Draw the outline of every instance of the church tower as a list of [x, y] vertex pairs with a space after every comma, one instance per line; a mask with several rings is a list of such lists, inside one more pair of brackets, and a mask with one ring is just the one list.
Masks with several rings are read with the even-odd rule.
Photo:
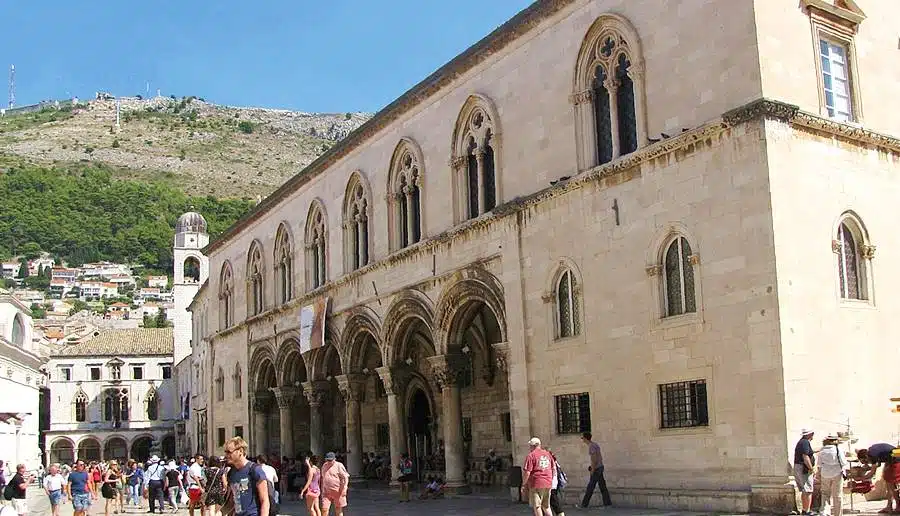
[[176, 224], [174, 242], [174, 276], [173, 283], [174, 309], [174, 363], [177, 364], [191, 354], [192, 317], [187, 308], [203, 283], [208, 279], [208, 258], [201, 253], [201, 249], [209, 243], [209, 237], [207, 231], [207, 223], [201, 214], [191, 211], [180, 216]]

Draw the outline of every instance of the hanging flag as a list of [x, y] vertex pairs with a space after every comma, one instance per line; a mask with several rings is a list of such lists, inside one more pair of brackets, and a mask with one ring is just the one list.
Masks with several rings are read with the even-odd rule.
[[301, 353], [305, 353], [313, 349], [321, 347], [325, 345], [325, 320], [329, 301], [329, 297], [318, 298], [314, 303], [302, 307], [300, 313], [299, 345]]

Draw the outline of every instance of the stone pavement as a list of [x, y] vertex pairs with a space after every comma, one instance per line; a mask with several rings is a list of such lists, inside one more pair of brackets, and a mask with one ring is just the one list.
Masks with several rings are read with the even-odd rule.
[[[447, 498], [440, 500], [416, 500], [406, 503], [399, 503], [394, 495], [385, 490], [371, 489], [355, 489], [350, 488], [349, 505], [345, 511], [346, 516], [440, 516], [528, 516], [532, 514], [528, 506], [487, 495], [471, 495]], [[585, 510], [573, 508], [577, 494], [569, 493], [565, 514], [569, 516], [599, 515], [606, 516], [701, 516], [701, 514], [684, 511], [667, 511], [642, 509], [616, 508], [605, 509], [593, 508]], [[43, 491], [35, 488], [29, 488], [29, 516], [50, 516], [49, 501]], [[307, 514], [305, 507], [297, 502], [289, 502], [282, 505], [281, 515], [286, 516], [303, 516]], [[884, 501], [855, 503], [855, 507], [862, 515], [873, 515], [884, 506]], [[104, 516], [104, 503], [102, 499], [94, 504], [89, 512], [89, 516]], [[127, 507], [125, 515], [147, 515], [147, 510]], [[60, 516], [72, 516], [72, 505], [68, 503], [61, 507]], [[183, 509], [177, 513], [181, 516], [187, 515], [188, 511]], [[845, 503], [845, 508], [849, 510], [849, 503]]]

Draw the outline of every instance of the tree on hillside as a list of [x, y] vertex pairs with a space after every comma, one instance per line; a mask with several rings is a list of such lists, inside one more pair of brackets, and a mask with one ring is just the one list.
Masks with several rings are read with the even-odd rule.
[[28, 260], [24, 257], [20, 259], [20, 267], [17, 278], [22, 279], [29, 277], [29, 271]]
[[33, 303], [30, 308], [32, 313], [32, 317], [36, 319], [45, 319], [47, 310], [37, 303]]
[[23, 254], [26, 259], [31, 260], [35, 259], [39, 257], [42, 251], [40, 244], [33, 241], [31, 241], [21, 246], [20, 253]]
[[167, 319], [166, 312], [164, 308], [160, 307], [156, 316], [155, 320], [156, 326], [154, 327], [160, 328], [164, 328], [170, 325]]

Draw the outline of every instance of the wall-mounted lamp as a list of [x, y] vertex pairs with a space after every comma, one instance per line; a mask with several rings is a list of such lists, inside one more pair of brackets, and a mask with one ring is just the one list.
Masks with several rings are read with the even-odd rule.
[[408, 365], [412, 365], [413, 363], [413, 362], [412, 358], [407, 358], [405, 361], [406, 364]]
[[365, 374], [368, 375], [370, 372], [371, 371], [367, 368], [365, 368], [361, 371]]
[[463, 347], [461, 351], [465, 354], [467, 354], [471, 351], [469, 347], [467, 345]]
[[330, 375], [329, 374], [326, 378], [327, 381], [332, 381], [334, 377]]
[[299, 387], [301, 383], [300, 381], [295, 381], [294, 384], [295, 387]]

